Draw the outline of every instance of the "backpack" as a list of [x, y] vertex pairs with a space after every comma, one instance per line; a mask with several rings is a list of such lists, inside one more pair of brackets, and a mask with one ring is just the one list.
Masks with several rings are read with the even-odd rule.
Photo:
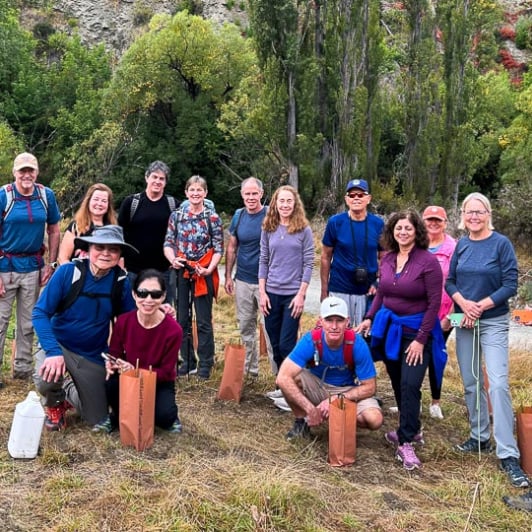
[[[208, 226], [208, 232], [211, 239], [212, 239], [212, 226], [210, 216], [215, 213], [214, 204], [211, 200], [204, 200], [203, 217], [206, 221]], [[189, 201], [185, 199], [177, 210], [176, 224], [182, 223], [185, 219], [185, 209], [189, 206]]]
[[[2, 214], [2, 222], [8, 217], [12, 210], [17, 199], [15, 195], [14, 187], [12, 183], [4, 185], [0, 188], [6, 193], [6, 205], [4, 210]], [[37, 196], [43, 207], [46, 213], [48, 212], [48, 200], [45, 189], [44, 185], [38, 183], [34, 183], [35, 191], [37, 192]], [[31, 198], [34, 199], [32, 194]]]
[[120, 314], [122, 309], [122, 299], [123, 289], [127, 273], [117, 265], [113, 267], [113, 284], [111, 294], [105, 293], [90, 293], [81, 291], [87, 274], [87, 261], [83, 259], [73, 259], [74, 267], [73, 274], [70, 288], [68, 293], [60, 302], [56, 310], [59, 313], [63, 312], [71, 306], [79, 296], [83, 296], [91, 298], [110, 298], [112, 305], [112, 317], [114, 318]]
[[[340, 369], [348, 368], [354, 375], [354, 381], [357, 380], [354, 361], [353, 347], [356, 339], [356, 332], [351, 328], [346, 328], [343, 341], [343, 352], [344, 366], [329, 366], [329, 368]], [[309, 367], [317, 367], [321, 362], [323, 356], [322, 333], [323, 327], [318, 325], [311, 332], [311, 336], [315, 349], [313, 360], [309, 363]]]
[[[137, 193], [133, 195], [131, 204], [130, 209], [130, 221], [132, 220], [138, 208], [140, 201], [141, 193]], [[170, 211], [172, 212], [176, 209], [176, 205], [175, 198], [169, 195], [165, 195], [166, 200], [167, 200]]]
[[[245, 211], [245, 207], [236, 210], [235, 215], [238, 216], [235, 227], [233, 231], [233, 236], [236, 238], [237, 242], [239, 241], [237, 232], [244, 212]], [[266, 209], [266, 211], [268, 210], [268, 206], [264, 206], [262, 207]]]

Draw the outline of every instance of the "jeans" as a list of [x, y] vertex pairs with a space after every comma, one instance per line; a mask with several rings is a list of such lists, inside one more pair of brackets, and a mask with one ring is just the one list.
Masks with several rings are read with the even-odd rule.
[[0, 366], [2, 362], [8, 326], [12, 311], [13, 304], [16, 299], [16, 353], [12, 370], [14, 375], [31, 375], [33, 366], [33, 358], [32, 353], [34, 333], [32, 323], [32, 312], [40, 291], [40, 270], [26, 273], [8, 272], [0, 273], [6, 292], [4, 296], [0, 298]]
[[192, 335], [191, 310], [189, 302], [193, 283], [183, 276], [183, 270], [179, 270], [177, 276], [178, 304], [177, 316], [184, 333], [181, 349], [181, 361], [180, 374], [193, 370], [198, 364], [198, 376], [208, 378], [214, 364], [215, 347], [212, 320], [212, 308], [214, 296], [214, 288], [211, 275], [206, 277], [208, 291], [206, 295], [197, 297], [192, 294], [192, 302], [197, 325], [198, 337], [198, 357], [199, 361], [197, 364], [192, 341]]
[[368, 297], [364, 294], [359, 295], [357, 294], [350, 294], [331, 292], [330, 295], [342, 299], [346, 304], [348, 309], [350, 326], [354, 327], [362, 322], [367, 309], [367, 303]]
[[[259, 316], [263, 323], [264, 319], [259, 311], [259, 295], [258, 284], [253, 284], [238, 280], [235, 280], [235, 300], [238, 322], [242, 340], [246, 350], [245, 371], [254, 374], [258, 374], [259, 368], [259, 358], [257, 336], [257, 320]], [[269, 339], [266, 339], [269, 357], [272, 361], [273, 356]]]
[[271, 344], [273, 354], [273, 358], [278, 370], [284, 360], [296, 345], [300, 319], [291, 317], [292, 310], [289, 306], [296, 294], [288, 295], [280, 295], [267, 292], [270, 302], [271, 307], [269, 313], [265, 318], [265, 328]]
[[421, 430], [421, 424], [419, 416], [421, 397], [421, 388], [426, 371], [432, 357], [432, 343], [429, 339], [423, 350], [423, 361], [413, 366], [407, 365], [405, 350], [413, 340], [413, 338], [403, 336], [398, 360], [390, 360], [385, 358], [384, 362], [390, 379], [400, 414], [399, 427], [397, 434], [401, 445], [406, 442], [411, 443], [414, 437]]
[[[479, 338], [480, 352], [476, 353], [474, 342], [474, 329], [456, 328], [456, 351], [465, 393], [465, 401], [468, 411], [472, 438], [483, 442], [490, 439], [490, 426], [487, 399], [483, 384], [482, 357], [484, 357], [489, 383], [489, 391], [493, 414], [493, 431], [496, 444], [496, 454], [499, 459], [511, 457], [519, 458], [520, 454], [514, 436], [514, 418], [508, 380], [509, 358], [508, 352], [509, 330], [509, 317], [506, 315], [480, 320], [480, 333]], [[477, 379], [479, 387], [477, 403]]]

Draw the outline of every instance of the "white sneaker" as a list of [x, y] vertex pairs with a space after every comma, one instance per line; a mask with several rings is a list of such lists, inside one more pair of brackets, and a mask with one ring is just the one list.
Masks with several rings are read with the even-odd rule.
[[281, 410], [289, 412], [291, 409], [290, 407], [284, 398], [279, 398], [274, 400], [274, 405]]
[[393, 407], [389, 407], [389, 412], [395, 414], [399, 413], [397, 412], [399, 411], [397, 406], [391, 406]]
[[432, 404], [429, 409], [430, 416], [433, 418], [440, 419], [444, 419], [444, 417], [441, 408], [439, 404]]
[[281, 390], [280, 389], [276, 389], [276, 390], [269, 392], [266, 393], [265, 396], [270, 399], [274, 400], [276, 399], [283, 398], [283, 394]]

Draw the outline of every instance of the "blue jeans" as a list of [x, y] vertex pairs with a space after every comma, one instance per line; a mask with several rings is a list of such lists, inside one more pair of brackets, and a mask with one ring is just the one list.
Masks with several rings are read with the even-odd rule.
[[296, 294], [288, 295], [280, 295], [267, 292], [270, 302], [271, 307], [269, 313], [265, 318], [265, 325], [266, 331], [270, 340], [274, 361], [277, 366], [277, 372], [281, 364], [296, 345], [300, 319], [291, 317], [292, 310], [289, 306]]
[[[487, 397], [483, 384], [482, 357], [484, 357], [489, 383], [489, 391], [493, 412], [493, 429], [496, 446], [496, 454], [499, 459], [511, 457], [520, 457], [513, 430], [514, 420], [508, 377], [509, 357], [508, 353], [509, 331], [509, 317], [506, 315], [480, 320], [480, 353], [474, 347], [474, 329], [456, 328], [456, 351], [465, 393], [465, 402], [468, 409], [471, 433], [471, 437], [482, 442], [489, 440], [490, 436], [490, 427]], [[479, 382], [479, 394], [477, 406], [477, 378]]]

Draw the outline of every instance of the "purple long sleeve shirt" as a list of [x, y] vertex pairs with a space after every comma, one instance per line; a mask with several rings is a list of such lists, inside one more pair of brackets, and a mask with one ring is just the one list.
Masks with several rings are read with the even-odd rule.
[[312, 231], [309, 226], [300, 232], [289, 234], [286, 227], [281, 225], [273, 232], [261, 232], [259, 268], [258, 279], [266, 279], [266, 291], [280, 295], [289, 295], [297, 293], [302, 282], [310, 283], [314, 259], [314, 245]]
[[435, 324], [440, 306], [441, 300], [443, 278], [441, 268], [436, 257], [428, 251], [415, 247], [410, 253], [409, 258], [400, 275], [396, 275], [396, 267], [397, 253], [389, 252], [381, 259], [379, 288], [367, 316], [372, 319], [380, 308], [383, 305], [399, 316], [404, 316], [420, 313], [424, 313], [422, 324], [416, 335], [416, 340], [425, 345]]

